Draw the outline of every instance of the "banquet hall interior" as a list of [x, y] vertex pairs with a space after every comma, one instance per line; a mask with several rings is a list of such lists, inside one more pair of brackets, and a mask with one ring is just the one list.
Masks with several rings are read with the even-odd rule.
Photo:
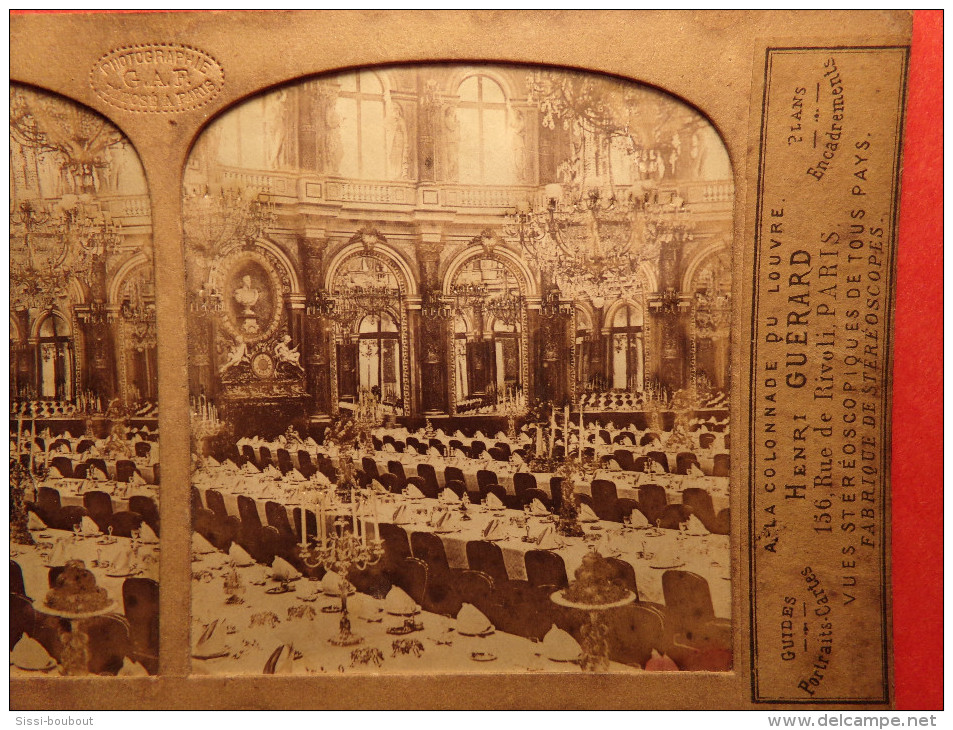
[[192, 671], [206, 674], [449, 671], [727, 671], [732, 665], [729, 495], [731, 247], [734, 187], [729, 157], [714, 126], [686, 102], [654, 88], [594, 74], [535, 67], [443, 65], [363, 69], [297, 81], [243, 101], [213, 120], [193, 145], [183, 185], [193, 463]]
[[160, 476], [157, 388], [157, 350], [150, 199], [137, 152], [119, 130], [101, 116], [66, 99], [14, 84], [10, 91], [10, 555], [10, 621], [11, 677], [106, 674], [132, 677], [158, 672], [158, 487]]

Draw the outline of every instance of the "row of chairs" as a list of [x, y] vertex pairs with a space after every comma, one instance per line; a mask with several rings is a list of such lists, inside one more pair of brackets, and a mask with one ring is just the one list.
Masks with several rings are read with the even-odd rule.
[[[452, 570], [447, 563], [442, 542], [432, 533], [415, 532], [409, 537], [399, 525], [381, 525], [385, 545], [384, 574], [393, 583], [402, 587], [426, 610], [450, 616], [455, 614], [466, 601], [482, 611], [499, 630], [537, 640], [554, 624], [570, 632], [579, 640], [589, 617], [582, 611], [558, 606], [550, 600], [550, 595], [568, 584], [562, 557], [546, 551], [528, 551], [525, 556], [526, 581], [508, 578], [500, 547], [487, 541], [472, 541], [467, 544], [468, 569]], [[663, 576], [664, 606], [640, 601], [633, 567], [621, 560], [608, 559], [616, 571], [616, 581], [637, 595], [636, 602], [629, 607], [610, 613], [610, 657], [616, 661], [643, 666], [654, 650], [670, 653], [683, 668], [698, 667], [704, 651], [707, 663], [712, 664], [709, 654], [716, 649], [716, 660], [728, 667], [712, 666], [711, 669], [730, 668], [730, 629], [726, 621], [716, 619], [707, 582], [701, 576], [683, 571], [667, 571]]]
[[86, 516], [90, 517], [105, 534], [112, 527], [112, 535], [119, 537], [131, 537], [131, 531], [141, 529], [142, 522], [148, 524], [158, 537], [160, 533], [158, 508], [154, 498], [144, 495], [136, 495], [129, 498], [127, 510], [114, 510], [112, 499], [109, 494], [99, 491], [86, 492], [83, 496], [84, 505], [62, 505], [59, 491], [52, 487], [44, 486], [39, 488], [36, 502], [30, 504], [28, 508], [39, 516], [47, 526], [53, 529], [70, 530]]
[[[122, 586], [123, 615], [109, 614], [83, 621], [83, 631], [88, 635], [89, 670], [91, 674], [115, 675], [122, 666], [123, 660], [127, 656], [143, 665], [150, 674], [158, 673], [159, 635], [159, 587], [156, 581], [146, 578], [126, 578]], [[39, 642], [53, 658], [62, 663], [63, 657], [63, 632], [69, 630], [69, 622], [37, 612], [33, 607], [33, 598], [26, 596], [21, 566], [15, 561], [10, 560], [10, 644], [11, 648], [25, 634]], [[52, 587], [60, 568], [50, 568], [48, 585]]]
[[[668, 456], [664, 451], [650, 451], [643, 455], [636, 457], [629, 449], [616, 449], [611, 457], [607, 455], [602, 457], [603, 464], [613, 459], [623, 471], [646, 472], [649, 461], [654, 461], [664, 472], [682, 475], [687, 475], [693, 467], [700, 471], [701, 467], [697, 456], [692, 452], [677, 452], [674, 472], [670, 467]], [[712, 476], [721, 477], [728, 477], [730, 473], [730, 462], [728, 453], [719, 453], [714, 455], [713, 460]]]
[[[106, 461], [100, 458], [92, 458], [82, 462], [75, 463], [68, 456], [54, 456], [50, 461], [50, 466], [56, 468], [64, 478], [85, 479], [88, 475], [91, 469], [98, 469], [103, 473], [109, 475], [109, 470]], [[136, 474], [143, 476], [133, 460], [121, 459], [115, 462], [115, 472], [114, 477], [116, 481], [123, 483], [127, 482]], [[158, 483], [159, 463], [153, 465], [155, 477], [155, 483]]]

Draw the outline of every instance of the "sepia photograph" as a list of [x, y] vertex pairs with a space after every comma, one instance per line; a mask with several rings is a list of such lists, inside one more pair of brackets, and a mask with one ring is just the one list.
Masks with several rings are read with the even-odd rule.
[[159, 446], [157, 390], [157, 347], [150, 201], [143, 171], [135, 150], [121, 132], [98, 113], [55, 95], [14, 83], [10, 92], [10, 676], [142, 676], [158, 672]]
[[192, 671], [213, 674], [291, 673], [728, 671], [732, 668], [731, 559], [729, 550], [730, 352], [733, 181], [729, 157], [717, 131], [700, 111], [664, 91], [602, 75], [537, 67], [449, 64], [377, 68], [306, 79], [249, 99], [223, 113], [199, 136], [188, 159], [183, 190], [192, 440]]

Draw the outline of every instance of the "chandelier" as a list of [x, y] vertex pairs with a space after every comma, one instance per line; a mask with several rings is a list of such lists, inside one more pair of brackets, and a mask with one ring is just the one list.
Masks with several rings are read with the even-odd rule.
[[330, 293], [321, 288], [314, 293], [309, 304], [309, 312], [332, 320], [345, 335], [350, 332], [356, 322], [368, 315], [380, 316], [385, 313], [400, 311], [401, 294], [399, 289], [382, 285], [378, 286], [349, 286], [335, 287]]
[[215, 256], [224, 247], [237, 241], [247, 246], [253, 245], [275, 226], [277, 219], [276, 207], [266, 190], [222, 186], [216, 189], [207, 185], [186, 188], [184, 199], [184, 233], [189, 248], [200, 251], [209, 256]]
[[10, 232], [11, 298], [14, 309], [38, 308], [53, 308], [57, 299], [67, 297], [70, 278], [89, 284], [94, 267], [108, 255], [119, 250], [122, 240], [122, 225], [118, 222], [113, 222], [91, 195], [68, 195], [55, 202], [24, 200], [10, 213]]

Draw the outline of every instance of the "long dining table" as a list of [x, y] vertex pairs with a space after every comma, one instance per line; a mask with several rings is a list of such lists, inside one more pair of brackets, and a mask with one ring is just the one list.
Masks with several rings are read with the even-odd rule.
[[[551, 550], [562, 557], [570, 580], [590, 548], [595, 547], [604, 555], [620, 558], [633, 566], [641, 600], [664, 604], [662, 576], [666, 570], [676, 569], [694, 572], [707, 579], [717, 617], [728, 618], [731, 614], [730, 568], [730, 544], [728, 535], [692, 534], [676, 530], [632, 529], [620, 523], [597, 520], [583, 525], [584, 537], [556, 537], [558, 546]], [[414, 531], [436, 532], [442, 541], [451, 568], [468, 568], [466, 544], [483, 538], [483, 533], [491, 520], [497, 520], [502, 531], [497, 543], [501, 549], [509, 579], [526, 580], [525, 553], [540, 546], [532, 541], [554, 522], [554, 515], [532, 515], [521, 511], [504, 509], [492, 510], [485, 505], [469, 505], [464, 520], [460, 502], [423, 498], [414, 499], [389, 493], [376, 492], [363, 509], [362, 517], [372, 537], [379, 533], [378, 525], [384, 523], [400, 524], [410, 536]], [[263, 524], [267, 524], [264, 501], [274, 501], [284, 505], [287, 511], [289, 524], [293, 524], [293, 509], [303, 502], [306, 510], [320, 513], [308, 491], [296, 489], [283, 494], [276, 492], [269, 498], [247, 493], [256, 502]], [[330, 528], [334, 516], [351, 514], [349, 505], [337, 504], [325, 511], [326, 529]], [[237, 492], [224, 495], [228, 512], [238, 517]], [[435, 528], [439, 515], [450, 512], [449, 522]], [[208, 486], [197, 486], [205, 504]], [[394, 516], [402, 505], [401, 516]], [[300, 535], [300, 524], [295, 527]]]

